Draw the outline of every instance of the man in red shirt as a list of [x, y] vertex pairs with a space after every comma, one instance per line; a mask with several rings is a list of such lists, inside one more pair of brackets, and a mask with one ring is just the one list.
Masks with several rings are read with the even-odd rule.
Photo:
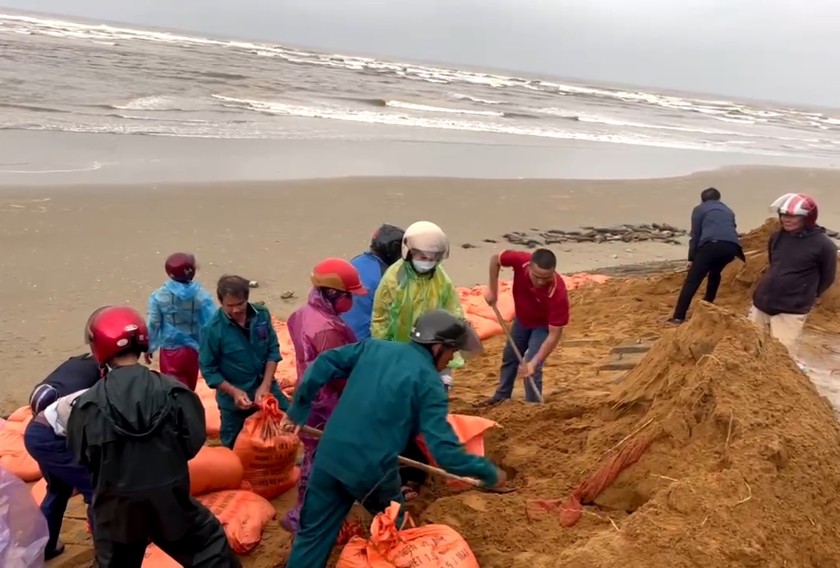
[[[516, 315], [511, 330], [512, 341], [526, 361], [526, 368], [520, 369], [519, 362], [511, 344], [507, 343], [503, 353], [499, 385], [494, 395], [481, 403], [488, 406], [497, 404], [511, 397], [517, 375], [531, 376], [537, 389], [542, 393], [542, 367], [544, 362], [557, 346], [561, 338], [563, 329], [569, 322], [569, 300], [565, 285], [561, 277], [556, 271], [556, 258], [553, 252], [547, 249], [538, 249], [532, 252], [506, 250], [491, 257], [489, 269], [489, 285], [485, 298], [489, 305], [494, 305], [498, 296], [498, 281], [501, 267], [513, 268], [513, 296]], [[537, 402], [539, 398], [526, 381], [525, 393], [527, 402]]]

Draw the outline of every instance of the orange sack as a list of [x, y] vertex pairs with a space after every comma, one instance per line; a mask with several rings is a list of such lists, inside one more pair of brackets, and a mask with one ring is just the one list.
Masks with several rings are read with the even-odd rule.
[[18, 408], [6, 419], [10, 422], [27, 422], [33, 418], [33, 414], [30, 406], [26, 406]]
[[370, 529], [371, 534], [370, 541], [356, 536], [344, 547], [335, 568], [479, 568], [478, 562], [465, 539], [449, 526], [434, 524], [400, 530], [395, 523], [400, 511], [400, 505], [393, 502], [386, 511], [377, 515], [372, 522]]
[[274, 507], [265, 499], [249, 491], [222, 491], [212, 493], [196, 498], [203, 504], [215, 515], [223, 526], [229, 542], [234, 552], [241, 555], [248, 554], [260, 543], [264, 527], [277, 515]]
[[[455, 433], [465, 448], [468, 453], [481, 456], [485, 456], [485, 451], [484, 436], [487, 430], [500, 425], [492, 420], [481, 417], [468, 415], [454, 414], [449, 414], [447, 418]], [[421, 435], [417, 440], [418, 445], [428, 459], [430, 464], [436, 465]], [[448, 479], [447, 484], [454, 487], [467, 487], [464, 483]]]
[[279, 427], [284, 415], [280, 410], [276, 399], [269, 395], [257, 403], [259, 410], [246, 419], [243, 427], [234, 444], [234, 451], [240, 458], [244, 471], [244, 480], [249, 483], [253, 492], [267, 499], [273, 499], [295, 486], [297, 482], [295, 463], [300, 442], [298, 436], [281, 432]]
[[204, 446], [193, 459], [188, 462], [190, 477], [190, 489], [193, 496], [203, 495], [214, 491], [229, 490], [236, 490], [241, 488], [244, 476], [243, 467], [239, 457], [234, 451], [224, 447], [212, 447]]
[[0, 465], [25, 482], [32, 482], [41, 479], [42, 475], [37, 462], [27, 453], [24, 442], [24, 431], [29, 421], [21, 422], [12, 422], [0, 419]]
[[205, 411], [206, 431], [207, 436], [211, 438], [218, 438], [221, 425], [221, 417], [217, 402], [215, 397], [216, 391], [208, 386], [204, 380], [203, 377], [199, 376], [196, 386], [195, 392], [199, 397], [203, 406]]

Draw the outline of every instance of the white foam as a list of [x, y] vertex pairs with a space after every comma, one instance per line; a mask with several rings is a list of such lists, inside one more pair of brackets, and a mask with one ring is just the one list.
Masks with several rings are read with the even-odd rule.
[[432, 112], [471, 115], [499, 117], [504, 117], [504, 112], [484, 111], [456, 108], [440, 107], [422, 104], [406, 102], [395, 100], [389, 100], [384, 104], [389, 107], [426, 112]]

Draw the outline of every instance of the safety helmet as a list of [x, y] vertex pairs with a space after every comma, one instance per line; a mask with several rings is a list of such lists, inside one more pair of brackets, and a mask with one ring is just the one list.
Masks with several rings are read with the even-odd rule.
[[412, 224], [406, 230], [402, 242], [401, 253], [403, 260], [408, 260], [411, 250], [421, 251], [434, 257], [439, 261], [444, 260], [449, 257], [450, 247], [448, 237], [438, 225], [428, 221], [420, 221]]
[[172, 254], [166, 259], [165, 268], [167, 275], [172, 279], [178, 282], [184, 283], [188, 283], [192, 281], [196, 272], [196, 261], [194, 255], [187, 253], [179, 253]]
[[810, 196], [800, 193], [788, 193], [775, 200], [770, 207], [780, 215], [785, 215], [801, 217], [805, 217], [805, 224], [806, 228], [813, 228], [816, 224], [818, 213], [818, 208], [814, 199]]
[[327, 288], [350, 293], [356, 295], [367, 295], [368, 291], [361, 282], [358, 270], [349, 262], [343, 259], [337, 258], [327, 258], [316, 265], [311, 274], [311, 282], [314, 287]]
[[146, 322], [141, 314], [132, 308], [125, 306], [111, 306], [100, 310], [92, 319], [88, 327], [88, 342], [94, 359], [101, 365], [106, 364], [116, 356], [128, 350], [135, 350], [139, 352], [147, 352], [149, 347], [149, 340]]
[[390, 266], [400, 258], [401, 246], [405, 231], [398, 227], [388, 224], [382, 224], [372, 236], [370, 250], [386, 264]]
[[93, 311], [86, 321], [84, 331], [84, 341], [86, 345], [90, 345], [90, 328], [91, 324], [96, 316], [104, 310], [112, 306], [102, 306]]
[[483, 351], [483, 347], [478, 336], [467, 321], [457, 317], [442, 309], [435, 309], [424, 313], [417, 320], [411, 332], [410, 337], [413, 342], [423, 345], [429, 345], [440, 344], [460, 351], [464, 357], [478, 355]]

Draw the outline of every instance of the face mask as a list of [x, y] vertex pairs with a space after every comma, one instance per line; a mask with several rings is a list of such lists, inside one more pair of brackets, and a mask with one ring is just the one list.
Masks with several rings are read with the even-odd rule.
[[425, 274], [430, 272], [436, 268], [437, 263], [433, 261], [429, 261], [411, 260], [412, 264], [415, 270], [419, 274]]
[[345, 313], [351, 309], [353, 305], [353, 300], [351, 296], [347, 295], [338, 298], [333, 302], [333, 306], [336, 312], [340, 314]]

